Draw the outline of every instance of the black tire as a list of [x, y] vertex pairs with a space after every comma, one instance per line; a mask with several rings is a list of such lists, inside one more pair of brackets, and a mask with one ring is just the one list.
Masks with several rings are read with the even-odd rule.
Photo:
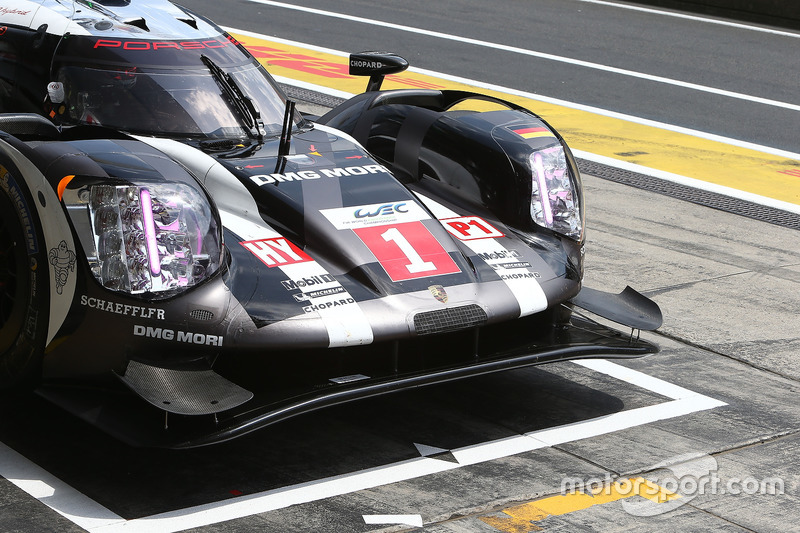
[[15, 389], [29, 389], [37, 383], [39, 378], [48, 317], [46, 302], [49, 280], [49, 268], [33, 200], [19, 185], [19, 175], [0, 160], [0, 391]]

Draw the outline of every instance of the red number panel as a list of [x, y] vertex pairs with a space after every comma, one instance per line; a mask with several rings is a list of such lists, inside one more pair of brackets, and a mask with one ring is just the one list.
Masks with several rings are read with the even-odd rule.
[[442, 246], [420, 221], [373, 227], [361, 228], [353, 230], [375, 256], [392, 280], [397, 281], [461, 272], [459, 268]]

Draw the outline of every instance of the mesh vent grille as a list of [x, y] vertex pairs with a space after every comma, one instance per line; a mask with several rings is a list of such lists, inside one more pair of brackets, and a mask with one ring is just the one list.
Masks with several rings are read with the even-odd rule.
[[475, 327], [483, 325], [487, 322], [487, 316], [483, 308], [477, 305], [469, 305], [465, 306], [420, 313], [414, 316], [414, 323], [415, 329], [418, 335], [424, 335], [448, 332]]
[[209, 311], [201, 309], [194, 309], [189, 314], [191, 318], [196, 320], [203, 321], [208, 321], [214, 318], [214, 314]]

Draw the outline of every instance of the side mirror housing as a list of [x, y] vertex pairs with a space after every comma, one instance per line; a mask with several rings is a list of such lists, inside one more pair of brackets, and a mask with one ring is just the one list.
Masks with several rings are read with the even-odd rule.
[[385, 75], [398, 73], [407, 69], [409, 65], [407, 60], [400, 56], [389, 52], [383, 52], [367, 51], [358, 53], [351, 54], [349, 58], [349, 74], [357, 76], [370, 76], [366, 91], [379, 91]]

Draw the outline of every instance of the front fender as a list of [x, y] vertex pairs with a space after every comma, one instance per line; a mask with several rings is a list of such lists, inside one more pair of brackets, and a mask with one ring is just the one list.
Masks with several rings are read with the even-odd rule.
[[41, 245], [46, 251], [48, 264], [37, 267], [49, 269], [49, 318], [46, 339], [47, 345], [51, 342], [66, 319], [76, 290], [76, 274], [75, 269], [76, 247], [65, 212], [56, 192], [30, 158], [36, 157], [28, 147], [12, 136], [0, 133], [0, 164], [8, 166], [7, 170], [13, 173], [17, 186], [24, 188], [32, 200], [31, 205], [26, 206], [35, 214], [30, 219], [40, 228], [44, 241]]

